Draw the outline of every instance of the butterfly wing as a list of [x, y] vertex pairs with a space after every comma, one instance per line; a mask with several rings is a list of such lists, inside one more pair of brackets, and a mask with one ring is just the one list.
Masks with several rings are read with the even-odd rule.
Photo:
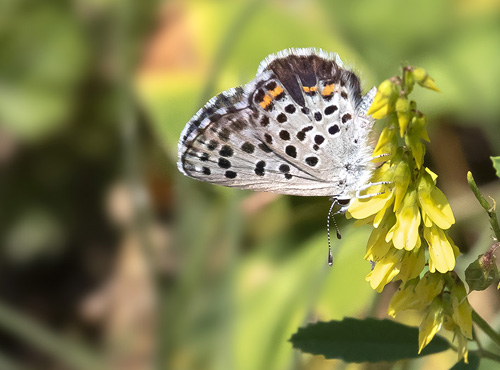
[[351, 72], [344, 69], [338, 55], [310, 49], [291, 49], [270, 56], [261, 63], [257, 77], [243, 88], [231, 89], [211, 99], [189, 122], [181, 135], [178, 166], [181, 172], [193, 178], [226, 186], [295, 195], [318, 196], [352, 196], [352, 190], [368, 180], [371, 170], [369, 159], [373, 148], [367, 139], [373, 121], [366, 116], [366, 110], [373, 98], [374, 90], [361, 99], [359, 79]]
[[[181, 172], [188, 176], [196, 179], [230, 187], [299, 195], [308, 190], [313, 192], [322, 187], [328, 187], [329, 183], [322, 183], [320, 179], [301, 170], [286, 158], [282, 158], [267, 145], [264, 139], [260, 138], [255, 129], [260, 123], [254, 110], [247, 104], [245, 96], [240, 90], [231, 89], [220, 94], [212, 100], [194, 116], [183, 131], [179, 145], [179, 156], [178, 167]], [[227, 102], [236, 102], [228, 105]]]

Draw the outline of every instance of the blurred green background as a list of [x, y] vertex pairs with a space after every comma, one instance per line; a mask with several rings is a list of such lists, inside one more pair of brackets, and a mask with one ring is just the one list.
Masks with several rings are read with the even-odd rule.
[[[364, 91], [397, 73], [404, 62], [427, 69], [443, 93], [416, 90], [414, 97], [429, 118], [430, 143], [425, 157], [429, 167], [440, 175], [438, 185], [446, 192], [458, 222], [450, 233], [464, 254], [456, 267], [459, 273], [492, 243], [487, 220], [468, 189], [465, 173], [470, 169], [486, 194], [500, 199], [500, 188], [488, 156], [500, 154], [500, 2], [494, 0], [272, 1], [255, 0], [241, 1], [158, 1], [76, 0], [68, 1], [5, 0], [0, 2], [0, 369], [229, 369], [447, 369], [457, 357], [451, 351], [412, 362], [350, 365], [292, 351], [288, 338], [298, 327], [312, 321], [371, 316], [385, 318], [388, 301], [396, 287], [391, 286], [377, 296], [363, 279], [371, 265], [362, 259], [369, 230], [338, 217], [343, 239], [334, 241], [334, 268], [327, 268], [326, 218], [329, 199], [281, 196], [222, 188], [185, 178], [176, 169], [177, 140], [186, 122], [211, 96], [252, 79], [262, 58], [287, 47], [316, 47], [335, 52], [362, 77]], [[472, 306], [498, 328], [499, 295], [494, 288], [470, 295]], [[398, 319], [411, 324], [417, 322], [410, 314]], [[494, 364], [485, 360], [480, 367], [488, 370]]]

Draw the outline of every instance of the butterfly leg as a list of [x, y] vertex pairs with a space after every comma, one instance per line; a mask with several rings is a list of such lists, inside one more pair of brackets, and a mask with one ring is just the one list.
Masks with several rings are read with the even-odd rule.
[[385, 154], [380, 154], [376, 156], [372, 156], [370, 159], [370, 161], [374, 161], [372, 160], [385, 157], [392, 155], [389, 153], [383, 153]]
[[383, 194], [385, 191], [380, 192], [376, 193], [361, 195], [360, 193], [365, 190], [373, 186], [383, 185], [387, 185], [392, 183], [388, 181], [381, 181], [379, 182], [371, 183], [371, 182], [366, 184], [356, 191], [356, 198], [359, 199], [365, 199], [373, 197], [379, 195]]

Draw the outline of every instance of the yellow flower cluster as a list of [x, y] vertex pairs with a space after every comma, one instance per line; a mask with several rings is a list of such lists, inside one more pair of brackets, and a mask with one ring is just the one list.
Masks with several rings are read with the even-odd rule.
[[426, 126], [426, 117], [416, 109], [416, 103], [407, 98], [416, 83], [425, 88], [439, 91], [434, 82], [422, 68], [404, 67], [402, 77], [394, 77], [382, 83], [368, 112], [375, 119], [387, 118], [373, 154], [374, 160], [384, 161], [375, 171], [372, 177], [373, 185], [365, 191], [375, 196], [356, 198], [348, 208], [348, 216], [372, 224], [374, 228], [368, 241], [365, 258], [373, 263], [373, 268], [366, 278], [372, 288], [380, 292], [388, 282], [401, 280], [400, 288], [390, 301], [389, 314], [394, 317], [400, 311], [411, 309], [420, 311], [422, 315], [419, 339], [419, 353], [442, 327], [455, 333], [459, 357], [467, 359], [467, 338], [472, 339], [472, 329], [471, 308], [466, 297], [465, 287], [453, 271], [459, 250], [446, 232], [455, 221], [451, 208], [443, 192], [436, 187], [437, 175], [423, 165], [425, 150], [422, 140], [429, 141]]

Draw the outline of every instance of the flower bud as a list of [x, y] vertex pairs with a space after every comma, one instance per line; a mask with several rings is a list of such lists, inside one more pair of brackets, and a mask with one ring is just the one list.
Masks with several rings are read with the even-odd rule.
[[408, 66], [403, 69], [404, 82], [403, 89], [406, 95], [410, 94], [412, 92], [415, 82], [415, 78], [413, 72], [413, 67], [409, 66]]
[[430, 143], [430, 139], [428, 135], [426, 127], [427, 125], [427, 120], [426, 116], [420, 113], [412, 117], [409, 130], [408, 135], [411, 135], [416, 136]]
[[380, 85], [375, 96], [374, 100], [367, 113], [369, 115], [376, 119], [380, 119], [383, 118], [394, 111], [395, 107], [394, 108], [395, 102], [399, 94], [399, 89], [397, 85], [390, 80], [384, 80]]
[[400, 135], [402, 138], [404, 134], [408, 125], [410, 118], [410, 104], [408, 100], [404, 97], [399, 97], [396, 102], [395, 108], [397, 113], [398, 121], [400, 129]]
[[415, 79], [416, 82], [421, 86], [435, 91], [440, 92], [440, 91], [435, 84], [434, 80], [430, 77], [424, 69], [418, 67], [413, 69], [413, 75]]

